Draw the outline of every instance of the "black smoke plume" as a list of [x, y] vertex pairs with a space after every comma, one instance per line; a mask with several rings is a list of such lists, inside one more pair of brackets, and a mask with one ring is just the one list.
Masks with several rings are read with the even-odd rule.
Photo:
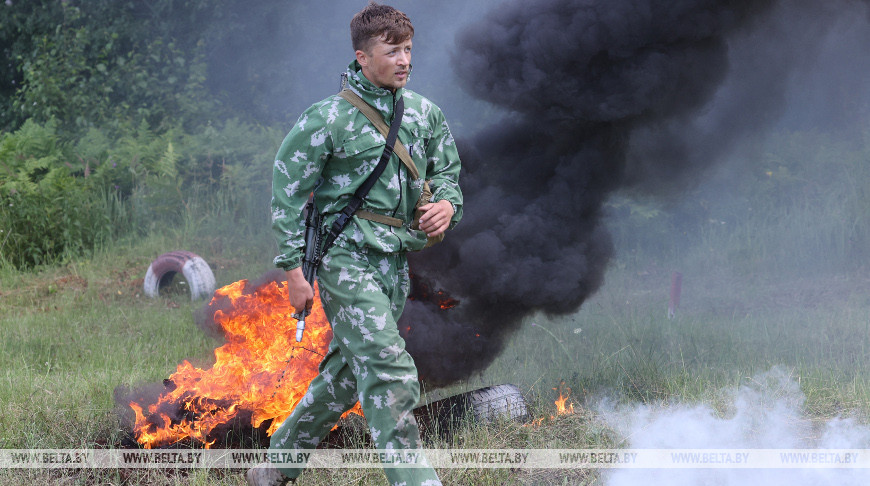
[[459, 143], [465, 169], [461, 181], [465, 195], [465, 219], [435, 248], [412, 257], [412, 268], [462, 302], [457, 308], [439, 313], [435, 305], [411, 301], [399, 329], [410, 329], [405, 340], [423, 378], [436, 386], [465, 378], [490, 364], [514, 330], [533, 312], [560, 315], [575, 312], [601, 285], [613, 247], [602, 221], [602, 205], [614, 190], [631, 186], [650, 192], [665, 192], [684, 186], [717, 161], [739, 139], [775, 121], [782, 108], [784, 87], [794, 63], [812, 54], [812, 45], [825, 32], [839, 7], [862, 7], [864, 3], [755, 0], [526, 0], [504, 3], [481, 21], [460, 31], [452, 60], [463, 90], [508, 112], [502, 121]]

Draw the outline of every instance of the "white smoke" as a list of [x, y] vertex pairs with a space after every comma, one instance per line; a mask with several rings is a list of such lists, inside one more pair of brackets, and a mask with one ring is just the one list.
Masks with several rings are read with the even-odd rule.
[[[622, 406], [603, 400], [596, 409], [610, 428], [616, 430], [619, 448], [645, 449], [870, 449], [870, 428], [852, 418], [839, 417], [820, 422], [807, 416], [803, 409], [805, 398], [798, 383], [784, 370], [776, 368], [754, 378], [747, 385], [723, 392], [733, 397], [724, 414], [707, 405], [644, 405]], [[702, 485], [735, 486], [757, 485], [774, 486], [867, 485], [870, 481], [870, 471], [859, 469], [807, 469], [660, 469], [646, 470], [618, 469], [604, 472], [602, 476], [608, 486], [631, 486], [644, 485], [693, 486]]]

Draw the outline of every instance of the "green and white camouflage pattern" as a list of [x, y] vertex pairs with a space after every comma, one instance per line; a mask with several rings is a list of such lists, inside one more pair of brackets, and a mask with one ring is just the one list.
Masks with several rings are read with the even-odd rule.
[[[408, 148], [421, 177], [413, 181], [395, 154], [365, 199], [364, 210], [401, 219], [407, 224], [397, 228], [354, 217], [323, 259], [318, 275], [321, 300], [334, 335], [318, 373], [295, 410], [271, 438], [271, 449], [315, 448], [347, 409], [360, 401], [376, 447], [383, 450], [422, 449], [418, 427], [412, 412], [421, 396], [417, 370], [396, 327], [411, 288], [406, 253], [422, 249], [427, 241], [426, 233], [409, 228], [424, 181], [429, 179], [434, 201], [447, 200], [456, 208], [450, 224], [451, 228], [462, 218], [462, 195], [458, 183], [460, 162], [455, 144], [441, 110], [427, 99], [405, 88], [395, 93], [373, 86], [361, 73], [355, 60], [348, 68], [348, 87], [381, 112], [389, 124], [397, 95], [404, 97], [405, 110], [398, 140]], [[272, 222], [279, 242], [279, 253], [274, 264], [289, 271], [301, 265], [305, 230], [302, 212], [311, 191], [324, 216], [324, 228], [328, 228], [360, 184], [367, 178], [382, 154], [386, 140], [361, 112], [336, 94], [314, 105], [303, 114], [283, 142], [276, 159], [273, 174]], [[384, 469], [391, 485], [441, 485], [432, 467]], [[299, 468], [279, 469], [292, 479], [302, 474]]]
[[[417, 449], [423, 448], [417, 424], [412, 411], [420, 398], [420, 386], [415, 365], [397, 328], [410, 288], [409, 270], [405, 253], [385, 254], [371, 250], [353, 251], [337, 248], [324, 259], [319, 281], [321, 301], [333, 330], [333, 337], [326, 355], [319, 367], [319, 373], [310, 384], [306, 393], [290, 416], [273, 435], [270, 443], [271, 449], [303, 449], [316, 447], [339, 419], [341, 415], [359, 401], [363, 409], [375, 447], [381, 450]], [[391, 485], [441, 485], [432, 467], [399, 469], [387, 468], [385, 472]], [[287, 477], [296, 478], [302, 471], [297, 468], [279, 468]]]
[[[274, 261], [277, 266], [286, 270], [300, 266], [304, 241], [304, 220], [300, 215], [309, 196], [316, 187], [315, 202], [325, 215], [324, 226], [328, 228], [355, 191], [377, 164], [385, 145], [385, 139], [360, 111], [337, 94], [313, 105], [303, 113], [280, 147], [273, 168], [272, 225], [278, 237], [279, 253]], [[426, 246], [426, 233], [409, 228], [424, 180], [429, 180], [433, 195], [432, 201], [447, 200], [453, 204], [456, 212], [451, 221], [451, 228], [462, 218], [462, 195], [458, 184], [460, 161], [454, 140], [441, 110], [426, 98], [408, 89], [400, 89], [395, 93], [375, 86], [364, 77], [357, 62], [353, 60], [348, 69], [348, 88], [382, 113], [388, 125], [392, 120], [395, 97], [403, 95], [405, 108], [398, 137], [408, 150], [420, 174], [420, 179], [410, 180], [407, 170], [395, 155], [365, 199], [363, 209], [403, 220], [407, 225], [397, 228], [354, 217], [334, 245], [351, 249], [368, 247], [386, 253], [417, 251]]]

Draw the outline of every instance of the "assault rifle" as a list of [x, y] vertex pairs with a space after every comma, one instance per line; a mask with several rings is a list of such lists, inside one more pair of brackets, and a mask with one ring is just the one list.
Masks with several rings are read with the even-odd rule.
[[[321, 234], [320, 229], [322, 221], [322, 217], [315, 204], [313, 194], [309, 199], [304, 209], [306, 213], [305, 222], [305, 249], [302, 262], [302, 271], [305, 279], [313, 288], [317, 272], [321, 257]], [[301, 343], [305, 327], [305, 320], [309, 313], [307, 308], [291, 316], [297, 319], [296, 334], [296, 341]]]
[[[305, 208], [306, 213], [305, 248], [302, 265], [303, 274], [305, 278], [312, 287], [316, 278], [316, 272], [323, 254], [327, 252], [362, 204], [366, 196], [385, 169], [393, 153], [404, 111], [404, 97], [399, 97], [394, 108], [394, 117], [387, 134], [385, 146], [378, 163], [366, 179], [356, 190], [349, 200], [347, 205], [338, 213], [338, 217], [333, 222], [321, 247], [320, 234], [320, 229], [322, 218], [318, 211], [312, 193]], [[297, 319], [296, 341], [300, 342], [302, 338], [308, 311], [306, 309], [292, 316]], [[349, 90], [342, 93], [350, 93]]]

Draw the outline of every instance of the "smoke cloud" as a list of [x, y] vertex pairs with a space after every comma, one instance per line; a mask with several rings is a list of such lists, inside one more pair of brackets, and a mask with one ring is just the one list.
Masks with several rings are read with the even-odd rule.
[[821, 3], [799, 0], [696, 0], [600, 1], [541, 0], [507, 2], [458, 34], [452, 60], [461, 87], [473, 96], [495, 105], [510, 115], [459, 143], [465, 171], [461, 180], [466, 199], [464, 221], [438, 246], [412, 258], [412, 268], [462, 302], [459, 307], [441, 313], [436, 306], [412, 301], [399, 328], [411, 328], [405, 339], [423, 377], [432, 384], [448, 384], [485, 368], [527, 316], [539, 311], [551, 315], [573, 313], [600, 287], [613, 249], [609, 234], [602, 222], [602, 206], [613, 191], [624, 188], [664, 195], [692, 183], [722, 159], [740, 141], [762, 131], [780, 118], [786, 106], [784, 93], [793, 74], [812, 67], [818, 46], [839, 18], [860, 16], [867, 30], [867, 3], [847, 0]]
[[[835, 418], [819, 425], [802, 413], [805, 399], [798, 385], [784, 369], [775, 368], [768, 372], [752, 378], [747, 385], [727, 392], [733, 399], [724, 415], [705, 405], [643, 405], [619, 406], [607, 401], [600, 402], [597, 411], [604, 422], [616, 431], [619, 447], [639, 449], [866, 449], [870, 444], [870, 428], [850, 418]], [[620, 469], [603, 474], [607, 486], [662, 485], [673, 486], [711, 484], [726, 486], [752, 484], [780, 486], [815, 486], [821, 484], [853, 485], [866, 484], [867, 472], [860, 469], [736, 469], [683, 469], [642, 470]]]

